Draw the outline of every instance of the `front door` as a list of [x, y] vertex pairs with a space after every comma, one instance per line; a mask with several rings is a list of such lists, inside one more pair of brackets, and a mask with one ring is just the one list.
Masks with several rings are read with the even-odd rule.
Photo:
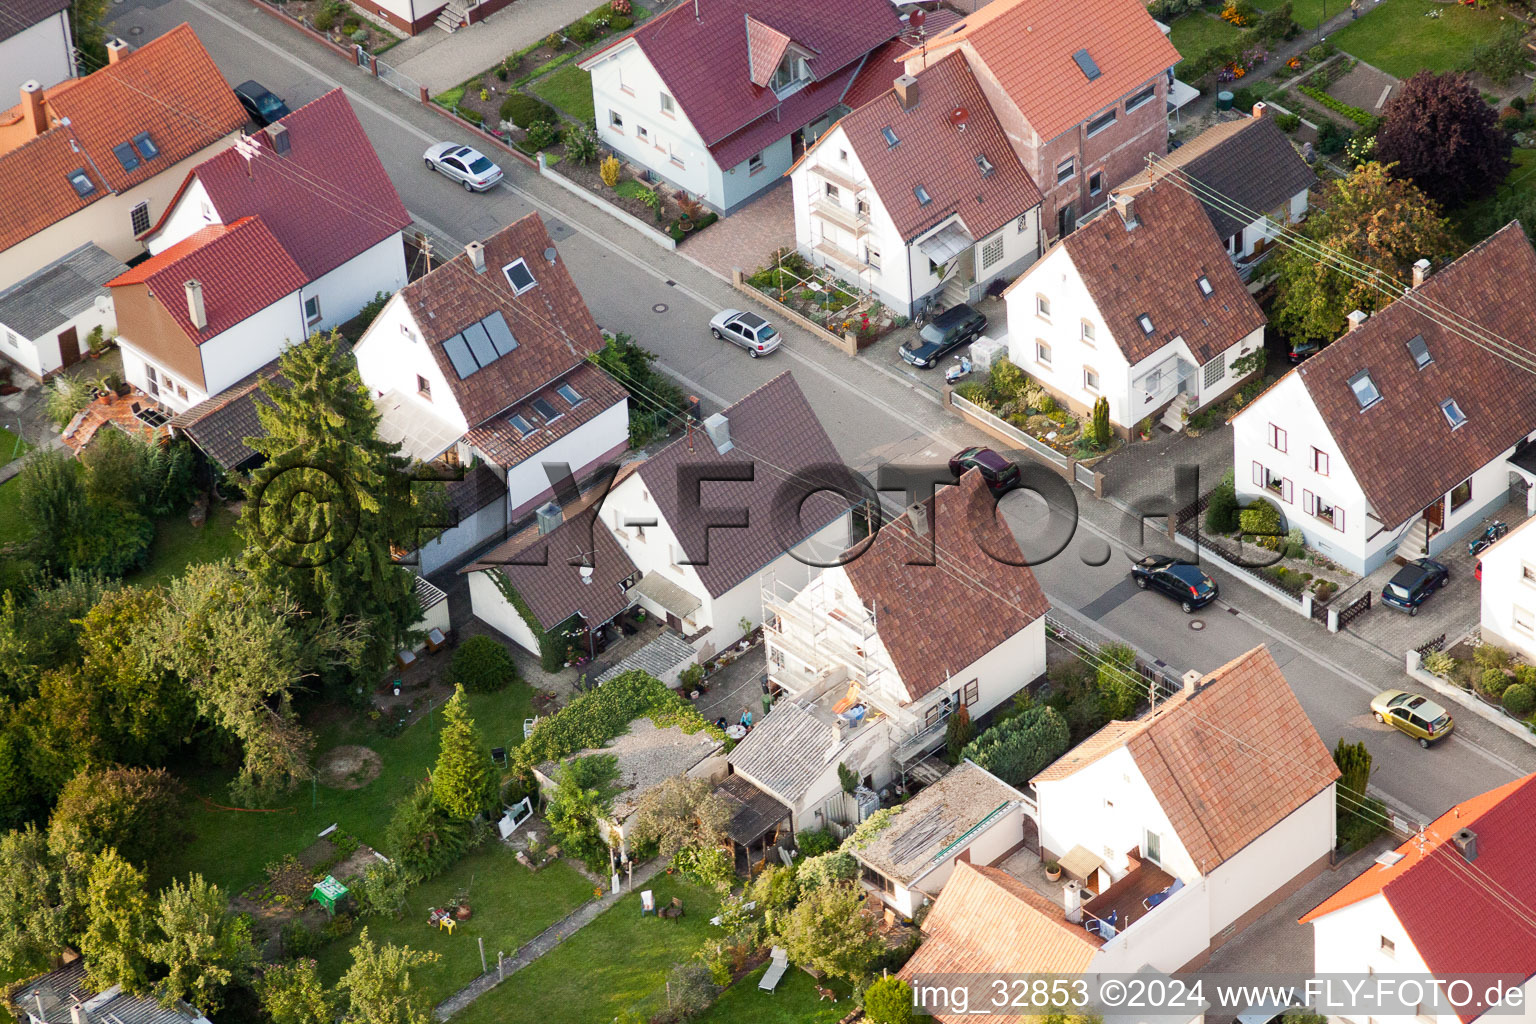
[[1431, 528], [1435, 531], [1443, 530], [1445, 513], [1445, 502], [1443, 496], [1434, 503], [1424, 509], [1423, 517], [1431, 524]]
[[671, 612], [666, 612], [666, 621], [669, 627], [681, 632], [682, 628], [682, 623], [681, 619]]
[[76, 327], [71, 327], [58, 335], [62, 367], [68, 367], [79, 361], [81, 357], [77, 331]]
[[804, 153], [806, 144], [805, 139], [805, 133], [804, 129], [798, 129], [792, 133], [791, 137], [792, 153], [792, 163], [799, 160]]
[[1076, 222], [1074, 204], [1069, 203], [1058, 210], [1058, 235], [1063, 237], [1075, 230]]

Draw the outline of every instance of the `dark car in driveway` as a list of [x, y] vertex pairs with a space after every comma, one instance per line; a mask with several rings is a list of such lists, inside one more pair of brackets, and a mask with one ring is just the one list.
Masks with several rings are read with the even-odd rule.
[[233, 88], [235, 96], [258, 127], [267, 127], [285, 116], [290, 112], [285, 102], [255, 80], [248, 80]]
[[902, 360], [918, 368], [932, 368], [941, 359], [955, 349], [979, 336], [987, 324], [987, 317], [963, 303], [942, 312], [921, 328], [918, 338], [899, 349]]
[[1214, 601], [1219, 595], [1217, 584], [1195, 564], [1173, 557], [1147, 556], [1134, 563], [1131, 569], [1131, 577], [1139, 588], [1156, 590], [1179, 602], [1185, 612], [1190, 613]]
[[1449, 580], [1449, 570], [1445, 565], [1428, 558], [1418, 558], [1403, 566], [1384, 587], [1382, 593], [1382, 602], [1407, 612], [1411, 616], [1416, 614], [1419, 608], [1431, 594], [1445, 585]]
[[1019, 466], [988, 447], [969, 447], [955, 454], [949, 461], [949, 470], [957, 479], [970, 469], [977, 469], [989, 490], [995, 495], [1002, 495], [1018, 484], [1020, 476]]

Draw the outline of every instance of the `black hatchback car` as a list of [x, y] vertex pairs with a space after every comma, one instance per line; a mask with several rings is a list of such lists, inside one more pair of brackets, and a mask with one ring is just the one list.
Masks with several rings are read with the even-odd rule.
[[900, 356], [906, 362], [918, 368], [931, 368], [947, 354], [978, 336], [987, 327], [987, 317], [965, 304], [959, 304], [939, 314], [919, 331], [919, 337], [900, 349]]
[[259, 128], [268, 126], [291, 113], [283, 100], [254, 80], [248, 80], [235, 87], [233, 93]]
[[1430, 595], [1449, 581], [1449, 570], [1445, 565], [1428, 558], [1418, 558], [1403, 566], [1386, 585], [1381, 593], [1383, 602], [1413, 615]]
[[1019, 466], [988, 447], [970, 447], [955, 454], [949, 461], [950, 472], [958, 479], [965, 472], [973, 468], [978, 470], [990, 492], [995, 495], [1002, 495], [1018, 484], [1020, 476]]
[[1179, 602], [1183, 610], [1188, 614], [1218, 598], [1218, 585], [1195, 564], [1171, 557], [1147, 556], [1132, 564], [1131, 577], [1140, 589], [1155, 589]]

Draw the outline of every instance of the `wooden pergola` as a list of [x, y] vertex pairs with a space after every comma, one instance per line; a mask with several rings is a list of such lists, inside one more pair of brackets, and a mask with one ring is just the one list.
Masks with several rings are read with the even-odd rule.
[[733, 811], [727, 827], [728, 842], [734, 865], [740, 853], [745, 861], [737, 866], [749, 874], [753, 861], [767, 858], [771, 847], [776, 846], [789, 824], [790, 812], [789, 808], [739, 775], [732, 774], [727, 776], [715, 789]]

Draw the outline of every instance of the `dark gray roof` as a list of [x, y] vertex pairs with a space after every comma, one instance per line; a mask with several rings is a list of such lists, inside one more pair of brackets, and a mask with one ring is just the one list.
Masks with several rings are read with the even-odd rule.
[[0, 324], [30, 340], [48, 335], [66, 321], [92, 307], [97, 296], [110, 295], [105, 283], [126, 270], [126, 265], [92, 243], [87, 243], [39, 270], [0, 293]]
[[458, 520], [465, 519], [506, 495], [506, 485], [496, 474], [480, 464], [460, 479], [447, 482], [445, 486], [450, 512], [456, 515]]
[[756, 842], [790, 815], [790, 809], [740, 775], [730, 774], [716, 787], [715, 793], [723, 798], [733, 813], [726, 830], [730, 839], [737, 844], [748, 845]]
[[4, 0], [3, 8], [5, 13], [4, 17], [0, 17], [0, 42], [17, 35], [53, 15], [68, 9], [71, 5], [70, 0]]
[[189, 1024], [200, 1021], [207, 1024], [206, 1019], [182, 1001], [171, 1007], [163, 1007], [154, 997], [123, 995], [115, 986], [99, 994], [86, 977], [84, 959], [78, 960], [34, 979], [29, 983], [15, 988], [12, 994], [12, 1004], [18, 1020], [25, 1020], [28, 1016], [39, 1017], [47, 1024], [72, 1024], [71, 1006], [82, 1003], [89, 1021], [113, 1024]]
[[232, 470], [257, 457], [257, 453], [244, 444], [244, 438], [260, 436], [262, 430], [256, 408], [257, 394], [262, 380], [269, 378], [281, 383], [283, 378], [275, 376], [279, 360], [275, 359], [224, 391], [192, 407], [172, 418], [171, 426], [190, 437], [209, 458], [227, 470]]
[[599, 685], [627, 671], [638, 670], [659, 678], [667, 675], [685, 661], [696, 659], [698, 653], [692, 645], [688, 644], [678, 632], [670, 628], [664, 628], [660, 635], [597, 676], [596, 680]]
[[[1309, 168], [1271, 117], [1262, 117], [1219, 123], [1167, 155], [1163, 164], [1174, 166], [1237, 205], [1259, 214], [1273, 211], [1317, 182], [1316, 174]], [[1257, 217], [1243, 219], [1231, 212], [1202, 203], [1219, 237], [1226, 240]], [[1148, 180], [1149, 172], [1144, 171], [1119, 187], [1124, 191]], [[1167, 171], [1161, 167], [1150, 174], [1161, 178]]]
[[807, 709], [789, 700], [782, 700], [772, 710], [728, 756], [729, 764], [778, 797], [793, 802], [799, 800], [828, 765], [827, 753], [834, 740], [833, 728]]

